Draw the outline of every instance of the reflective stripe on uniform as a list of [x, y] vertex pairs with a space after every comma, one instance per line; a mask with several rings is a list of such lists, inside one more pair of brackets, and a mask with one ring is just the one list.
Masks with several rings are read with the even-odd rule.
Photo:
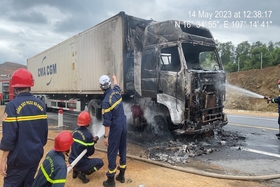
[[115, 102], [112, 106], [107, 109], [104, 109], [103, 111], [104, 113], [109, 112], [115, 108], [122, 100], [122, 98], [119, 99], [119, 100]]
[[110, 174], [115, 173], [117, 168], [113, 169], [115, 170], [108, 170], [109, 175]]
[[88, 143], [86, 143], [78, 139], [73, 138], [74, 140], [74, 142], [76, 142], [85, 146], [93, 146], [94, 144], [94, 142]]
[[112, 92], [109, 97], [109, 102], [111, 106], [112, 104], [112, 97], [115, 95], [120, 95], [120, 96], [122, 95], [118, 92]]
[[42, 172], [45, 177], [47, 181], [53, 184], [65, 183], [66, 181], [66, 179], [56, 179], [54, 180], [50, 178], [43, 166], [42, 164], [41, 167], [40, 166]]
[[119, 168], [124, 169], [126, 168], [126, 165], [120, 165]]
[[[93, 142], [87, 143], [83, 141], [76, 138], [73, 138], [74, 142], [76, 142], [84, 146], [92, 146], [96, 143]], [[76, 130], [71, 134], [74, 135], [76, 133], [80, 134], [83, 140], [86, 140], [84, 135], [82, 131], [78, 130]]]
[[25, 121], [36, 120], [47, 119], [47, 115], [36, 115], [34, 116], [27, 116], [11, 117], [6, 117], [4, 120], [4, 122], [16, 122]]

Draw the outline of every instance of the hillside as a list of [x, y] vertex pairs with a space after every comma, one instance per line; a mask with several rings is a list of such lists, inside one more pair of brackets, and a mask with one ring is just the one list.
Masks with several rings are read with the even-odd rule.
[[21, 64], [10, 62], [6, 62], [2, 64], [0, 64], [0, 81], [2, 80], [6, 80], [10, 78], [6, 75], [10, 75], [11, 76], [15, 70], [19, 69], [20, 68], [26, 68], [26, 66]]
[[[227, 82], [231, 85], [242, 88], [246, 90], [241, 92], [240, 89], [227, 87], [227, 92], [226, 97], [225, 108], [230, 109], [248, 110], [263, 111], [268, 111], [277, 112], [277, 104], [267, 104], [265, 100], [261, 98], [257, 98], [256, 94], [260, 94], [262, 96], [266, 96], [277, 97], [279, 94], [278, 85], [277, 83], [280, 78], [280, 65], [276, 66], [261, 69], [257, 69], [245, 71], [230, 73], [227, 74]], [[249, 91], [253, 93], [246, 92], [244, 91]]]

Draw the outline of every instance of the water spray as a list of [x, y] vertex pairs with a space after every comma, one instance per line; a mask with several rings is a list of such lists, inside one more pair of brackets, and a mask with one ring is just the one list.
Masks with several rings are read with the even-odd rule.
[[265, 96], [261, 95], [251, 91], [235, 86], [228, 83], [227, 82], [227, 87], [233, 89], [235, 91], [239, 91], [241, 93], [246, 94], [246, 96], [250, 97], [261, 98], [265, 98]]
[[102, 137], [104, 135], [105, 131], [105, 129], [103, 125], [102, 126], [102, 121], [97, 120], [95, 117], [93, 118], [92, 119], [92, 134], [95, 136]]

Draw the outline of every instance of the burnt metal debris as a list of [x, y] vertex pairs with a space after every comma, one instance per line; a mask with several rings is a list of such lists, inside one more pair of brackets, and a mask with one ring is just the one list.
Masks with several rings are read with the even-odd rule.
[[191, 158], [197, 157], [203, 155], [207, 155], [218, 151], [224, 147], [241, 147], [244, 143], [246, 138], [235, 133], [222, 131], [220, 132], [216, 132], [214, 136], [208, 137], [204, 137], [200, 136], [196, 137], [191, 137], [188, 141], [185, 137], [180, 139], [175, 140], [171, 140], [167, 143], [155, 146], [148, 149], [148, 158], [152, 160], [166, 162], [173, 165], [180, 164], [185, 164], [190, 162]]

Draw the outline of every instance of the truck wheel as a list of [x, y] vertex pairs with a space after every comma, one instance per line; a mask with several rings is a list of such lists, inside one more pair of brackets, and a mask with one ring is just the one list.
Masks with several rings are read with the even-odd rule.
[[168, 137], [169, 138], [173, 137], [173, 136], [170, 131], [168, 127], [168, 123], [165, 117], [166, 116], [160, 115], [156, 115], [155, 117], [154, 115], [154, 120], [152, 121], [154, 121], [150, 126], [151, 131], [154, 136], [164, 137]]
[[102, 101], [98, 99], [93, 99], [89, 102], [88, 107], [88, 112], [90, 113], [91, 117], [96, 117], [96, 119], [101, 120], [102, 118], [101, 105]]
[[139, 116], [140, 117], [138, 117], [134, 119], [133, 120], [133, 125], [135, 128], [136, 129], [141, 132], [143, 132], [146, 126], [147, 122], [145, 119]]

